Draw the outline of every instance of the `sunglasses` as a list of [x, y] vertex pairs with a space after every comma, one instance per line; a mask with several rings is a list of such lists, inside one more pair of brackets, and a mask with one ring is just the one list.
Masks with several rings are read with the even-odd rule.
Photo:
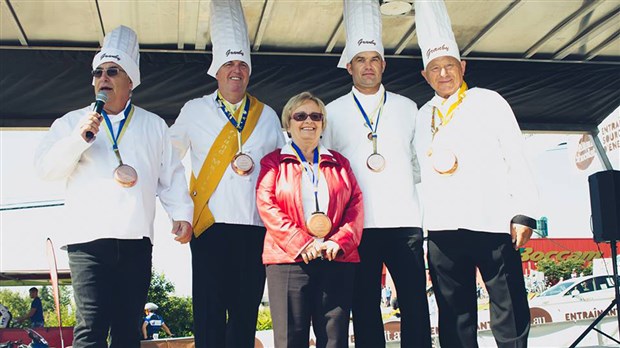
[[323, 120], [323, 113], [313, 112], [309, 114], [305, 112], [298, 112], [293, 114], [292, 114], [291, 118], [297, 121], [301, 122], [305, 121], [309, 116], [312, 121], [318, 122]]
[[96, 78], [100, 78], [102, 77], [104, 72], [110, 77], [114, 77], [118, 75], [120, 71], [125, 72], [122, 69], [115, 67], [106, 69], [98, 68], [96, 69], [91, 72], [92, 76]]

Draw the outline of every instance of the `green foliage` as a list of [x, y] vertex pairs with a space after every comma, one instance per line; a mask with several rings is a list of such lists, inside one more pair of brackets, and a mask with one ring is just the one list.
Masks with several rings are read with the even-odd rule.
[[[163, 273], [158, 273], [153, 269], [151, 283], [149, 288], [147, 301], [155, 303], [159, 308], [156, 312], [163, 317], [166, 324], [174, 335], [179, 337], [184, 336], [193, 336], [192, 326], [193, 324], [192, 299], [189, 297], [179, 297], [172, 295], [175, 289], [174, 284], [167, 279]], [[166, 337], [165, 331], [160, 330], [160, 338]]]
[[273, 327], [272, 320], [269, 307], [264, 307], [260, 306], [258, 313], [257, 324], [256, 331], [271, 330]]
[[4, 289], [0, 291], [0, 303], [7, 307], [9, 311], [12, 315], [13, 320], [11, 322], [12, 327], [28, 327], [29, 322], [16, 323], [16, 319], [26, 314], [30, 309], [30, 305], [31, 301], [29, 297], [20, 295], [18, 292]]
[[[72, 327], [76, 325], [76, 319], [75, 312], [71, 306], [63, 306], [61, 303], [60, 309], [62, 324], [63, 327]], [[49, 311], [44, 311], [44, 319], [46, 327], [56, 327], [60, 326], [58, 323], [58, 319], [55, 310]]]
[[583, 272], [585, 276], [592, 274], [592, 265], [590, 264], [586, 265], [586, 261], [581, 260], [569, 259], [559, 261], [548, 259], [544, 259], [537, 262], [537, 270], [543, 272], [545, 276], [548, 285], [556, 284], [561, 279], [569, 279], [574, 270], [579, 274]]
[[162, 306], [167, 300], [171, 293], [175, 291], [175, 288], [173, 283], [166, 279], [164, 273], [158, 273], [153, 269], [152, 273], [150, 285], [148, 292], [148, 302], [152, 302], [158, 305], [161, 308], [157, 311], [161, 314], [163, 309]]
[[[184, 297], [170, 296], [165, 303], [166, 312], [160, 312], [164, 314], [166, 324], [174, 335], [181, 337], [193, 335], [193, 320], [192, 301], [191, 297]], [[160, 337], [165, 334], [162, 330]]]

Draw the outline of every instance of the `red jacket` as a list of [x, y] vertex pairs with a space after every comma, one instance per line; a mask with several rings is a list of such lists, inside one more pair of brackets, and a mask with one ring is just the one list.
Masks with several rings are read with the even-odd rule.
[[[263, 157], [261, 161], [261, 170], [257, 185], [257, 203], [258, 211], [267, 230], [262, 258], [264, 264], [273, 264], [303, 262], [300, 254], [308, 244], [313, 241], [313, 236], [306, 230], [301, 193], [301, 178], [304, 168], [295, 156], [281, 153], [280, 148]], [[336, 242], [341, 249], [335, 260], [341, 262], [359, 262], [358, 246], [361, 240], [364, 220], [362, 194], [347, 159], [337, 152], [330, 150], [332, 155], [321, 154], [320, 166], [321, 176], [327, 183], [330, 198], [327, 213], [333, 224], [332, 230], [324, 239]]]

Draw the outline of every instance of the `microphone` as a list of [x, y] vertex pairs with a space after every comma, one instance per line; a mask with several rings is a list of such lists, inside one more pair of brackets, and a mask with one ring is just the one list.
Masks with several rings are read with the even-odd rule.
[[[101, 114], [102, 111], [104, 106], [107, 101], [107, 95], [105, 91], [101, 91], [96, 95], [96, 99], [93, 111], [97, 113]], [[89, 142], [92, 138], [93, 140], [94, 135], [91, 131], [87, 131], [85, 136]]]

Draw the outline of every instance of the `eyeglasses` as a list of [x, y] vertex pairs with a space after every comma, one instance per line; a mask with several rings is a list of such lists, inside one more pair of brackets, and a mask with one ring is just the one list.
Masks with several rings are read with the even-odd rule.
[[96, 69], [91, 72], [92, 76], [96, 78], [100, 78], [102, 77], [104, 72], [110, 77], [114, 77], [118, 75], [120, 71], [124, 72], [125, 71], [121, 69], [116, 67], [112, 67], [112, 68], [105, 69], [99, 68]]
[[291, 118], [297, 121], [301, 122], [305, 121], [309, 116], [312, 121], [318, 122], [323, 120], [323, 113], [313, 112], [309, 114], [305, 112], [298, 112], [293, 114], [292, 114]]

